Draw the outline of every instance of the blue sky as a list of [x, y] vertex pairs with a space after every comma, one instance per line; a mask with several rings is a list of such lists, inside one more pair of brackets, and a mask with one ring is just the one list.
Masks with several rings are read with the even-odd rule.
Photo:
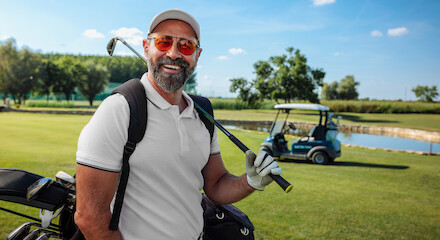
[[[141, 1], [127, 0], [123, 1], [45, 0], [34, 1], [30, 0], [0, 0], [0, 41], [11, 37], [15, 38], [19, 47], [26, 46], [34, 50], [42, 52], [106, 55], [106, 44], [115, 35], [121, 36], [142, 54], [141, 42], [154, 15], [169, 8], [177, 8], [190, 12], [201, 24], [201, 45], [203, 49], [197, 68], [198, 93], [207, 96], [235, 97], [234, 93], [229, 92], [230, 78], [244, 77], [249, 80], [255, 79], [253, 64], [260, 60], [268, 60], [269, 57], [284, 54], [287, 47], [294, 47], [307, 57], [308, 65], [314, 68], [322, 68], [326, 73], [325, 82], [339, 81], [347, 75], [354, 75], [356, 81], [360, 82], [358, 89], [361, 98], [416, 100], [415, 96], [411, 90], [417, 85], [440, 86], [440, 0], [426, 0], [401, 1], [393, 0], [277, 0], [210, 1], [192, 0], [168, 1]], [[115, 51], [120, 55], [132, 55], [124, 45], [118, 45]]]

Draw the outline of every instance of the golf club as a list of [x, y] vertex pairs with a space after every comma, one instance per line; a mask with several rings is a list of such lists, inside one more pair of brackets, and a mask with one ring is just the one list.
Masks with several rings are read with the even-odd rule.
[[43, 190], [48, 187], [54, 182], [51, 178], [47, 177], [43, 177], [45, 178], [40, 179], [28, 187], [26, 196], [27, 200], [31, 200], [37, 198], [38, 194]]
[[53, 238], [62, 239], [62, 238], [59, 234], [55, 233], [45, 233], [43, 234], [36, 239], [37, 240], [48, 240], [49, 238]]
[[33, 222], [28, 222], [21, 225], [11, 232], [6, 238], [8, 240], [20, 240], [22, 239], [29, 234], [32, 225], [33, 226], [41, 226], [37, 223]]
[[[236, 137], [230, 133], [219, 123], [207, 112], [203, 109], [197, 104], [196, 103], [196, 107], [201, 110], [208, 120], [220, 129], [235, 145], [241, 149], [244, 153], [250, 149], [246, 146], [239, 140]], [[123, 43], [140, 58], [146, 63], [148, 64], [144, 57], [143, 57], [125, 42], [122, 38], [118, 37], [113, 37], [109, 42], [107, 46], [107, 50], [110, 56], [112, 56], [114, 50], [116, 45], [117, 40], [121, 41]], [[270, 173], [269, 174], [269, 175], [279, 186], [283, 188], [283, 190], [287, 193], [291, 191], [293, 187], [289, 182], [279, 175], [274, 175]]]
[[124, 44], [126, 46], [133, 52], [142, 60], [147, 64], [148, 64], [144, 57], [141, 55], [130, 46], [126, 41], [121, 38], [117, 36], [113, 38], [112, 38], [107, 45], [107, 50], [110, 56], [112, 56], [114, 52], [115, 47], [118, 40]]
[[42, 228], [37, 228], [39, 229], [36, 229], [29, 233], [23, 240], [34, 240], [38, 238], [41, 233], [45, 233], [56, 234], [58, 235], [58, 233], [47, 230]]

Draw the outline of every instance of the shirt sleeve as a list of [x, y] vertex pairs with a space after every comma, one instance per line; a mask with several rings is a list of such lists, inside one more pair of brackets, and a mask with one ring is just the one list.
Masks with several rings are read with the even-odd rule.
[[77, 163], [106, 171], [119, 172], [121, 168], [122, 164], [123, 149], [128, 138], [128, 131], [130, 112], [127, 100], [122, 95], [118, 94], [114, 94], [105, 99], [101, 104], [87, 125], [83, 129], [78, 140], [78, 146], [76, 155]]
[[214, 127], [214, 130], [212, 139], [211, 144], [210, 155], [212, 155], [219, 154], [220, 152], [220, 146], [217, 139], [217, 127]]

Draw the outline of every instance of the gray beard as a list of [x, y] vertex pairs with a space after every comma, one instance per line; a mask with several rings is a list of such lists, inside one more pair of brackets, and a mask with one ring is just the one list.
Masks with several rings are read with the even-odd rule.
[[[178, 58], [174, 60], [168, 57], [163, 57], [157, 60], [155, 65], [150, 57], [148, 57], [148, 70], [152, 75], [158, 85], [166, 92], [173, 92], [181, 88], [191, 76], [195, 70], [196, 64], [191, 68], [189, 68], [189, 63], [182, 59]], [[164, 64], [170, 64], [177, 65], [183, 68], [183, 71], [176, 74], [170, 74], [163, 71], [161, 67]]]

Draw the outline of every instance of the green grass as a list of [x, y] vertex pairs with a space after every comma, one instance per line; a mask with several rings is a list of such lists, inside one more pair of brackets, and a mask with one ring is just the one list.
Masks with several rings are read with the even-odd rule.
[[[341, 156], [334, 165], [320, 166], [301, 161], [280, 163], [283, 169], [283, 176], [294, 185], [293, 191], [287, 194], [273, 183], [262, 192], [257, 192], [235, 204], [248, 215], [256, 228], [256, 239], [262, 240], [278, 239], [440, 239], [440, 158], [382, 151], [343, 147]], [[2, 135], [0, 142], [0, 167], [14, 167], [53, 177], [59, 169], [73, 174], [75, 170], [75, 156], [77, 139], [82, 128], [92, 116], [60, 115], [16, 113], [0, 113], [0, 131]], [[219, 133], [219, 138], [226, 167], [234, 174], [239, 175], [245, 173], [243, 155], [223, 134]], [[0, 238], [5, 238], [8, 233], [27, 220], [8, 213], [0, 212]], [[259, 132], [241, 131], [230, 131], [255, 152], [259, 149], [259, 145], [267, 135]], [[0, 201], [0, 206], [37, 216], [37, 209]]]

